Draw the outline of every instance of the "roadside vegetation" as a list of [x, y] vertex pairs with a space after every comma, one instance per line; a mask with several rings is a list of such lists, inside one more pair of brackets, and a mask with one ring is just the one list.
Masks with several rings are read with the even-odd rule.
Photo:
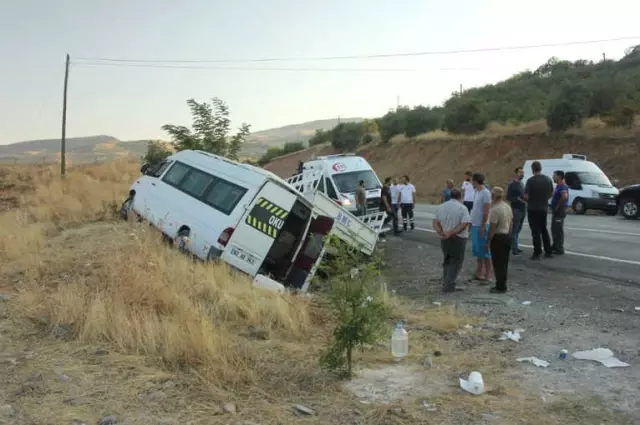
[[452, 93], [451, 97], [441, 106], [400, 106], [381, 117], [357, 123], [342, 123], [330, 130], [318, 130], [308, 141], [309, 147], [330, 143], [336, 152], [353, 151], [375, 141], [387, 143], [400, 136], [410, 139], [427, 134], [432, 138], [446, 136], [450, 137], [481, 136], [498, 133], [512, 135], [521, 134], [518, 129], [534, 128], [538, 131], [555, 133], [583, 129], [585, 120], [596, 120], [613, 133], [631, 130], [634, 124], [634, 118], [640, 111], [640, 45], [628, 48], [625, 55], [620, 61], [606, 60], [598, 62], [579, 60], [572, 62], [553, 57], [536, 69], [523, 71], [499, 83]]
[[[510, 351], [492, 341], [492, 334], [468, 335], [464, 326], [482, 323], [478, 319], [461, 316], [454, 307], [435, 307], [424, 301], [414, 303], [386, 294], [379, 267], [358, 262], [360, 274], [352, 277], [353, 262], [340, 255], [341, 262], [331, 262], [333, 283], [316, 282], [313, 298], [253, 289], [249, 280], [221, 265], [194, 262], [162, 243], [159, 235], [145, 224], [123, 223], [116, 219], [118, 207], [131, 183], [139, 173], [139, 163], [117, 162], [70, 168], [64, 181], [59, 179], [57, 166], [12, 166], [0, 168], [3, 210], [0, 216], [0, 290], [5, 295], [0, 304], [0, 369], [4, 379], [0, 394], [9, 423], [71, 424], [74, 418], [94, 423], [103, 416], [115, 415], [121, 423], [204, 423], [289, 424], [304, 422], [346, 424], [403, 424], [476, 418], [489, 408], [508, 424], [524, 423], [519, 415], [525, 405], [536, 424], [574, 423], [595, 424], [606, 416], [592, 408], [577, 411], [564, 409], [575, 401], [569, 398], [548, 411], [537, 395], [523, 393], [503, 375]], [[348, 371], [347, 352], [351, 353], [352, 376], [349, 386], [362, 389], [382, 385], [362, 377], [361, 371], [391, 367], [389, 326], [401, 318], [411, 332], [407, 366], [412, 374], [432, 374], [438, 388], [416, 387], [407, 401], [393, 399], [363, 405], [338, 374], [323, 372], [323, 366], [334, 372]], [[457, 376], [478, 368], [489, 375], [495, 392], [478, 399], [458, 392]], [[424, 370], [424, 359], [436, 351], [443, 353], [436, 369]], [[438, 411], [425, 411], [422, 400], [438, 405]]]

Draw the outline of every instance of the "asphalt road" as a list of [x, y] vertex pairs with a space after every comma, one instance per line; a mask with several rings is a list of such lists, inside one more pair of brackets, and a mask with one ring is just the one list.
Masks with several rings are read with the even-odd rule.
[[[521, 248], [525, 251], [522, 255], [511, 259], [514, 264], [526, 262], [528, 267], [539, 267], [573, 276], [583, 276], [608, 282], [614, 281], [621, 284], [640, 285], [640, 221], [629, 221], [620, 217], [598, 216], [581, 216], [569, 215], [565, 221], [565, 255], [534, 262], [528, 259], [532, 251], [531, 234], [526, 219], [520, 238]], [[437, 246], [439, 241], [432, 229], [432, 223], [437, 205], [417, 204], [415, 211], [416, 230], [402, 235], [401, 237]], [[470, 243], [468, 258], [470, 258]]]

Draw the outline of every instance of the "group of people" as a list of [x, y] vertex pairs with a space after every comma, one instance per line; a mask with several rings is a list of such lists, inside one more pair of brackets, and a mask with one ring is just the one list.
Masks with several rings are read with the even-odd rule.
[[[543, 255], [547, 258], [564, 254], [564, 221], [568, 207], [568, 187], [564, 180], [564, 172], [559, 170], [553, 173], [553, 180], [556, 184], [555, 189], [551, 179], [542, 173], [541, 163], [534, 161], [531, 166], [532, 176], [523, 184], [524, 170], [520, 167], [516, 168], [514, 179], [509, 182], [506, 191], [500, 187], [487, 188], [483, 174], [467, 172], [460, 188], [455, 188], [452, 180], [448, 180], [441, 194], [441, 202], [432, 225], [441, 239], [441, 248], [444, 256], [443, 269], [443, 292], [454, 292], [461, 289], [456, 286], [456, 280], [464, 262], [467, 240], [471, 238], [472, 254], [476, 259], [476, 269], [473, 279], [483, 284], [491, 283], [492, 270], [495, 275], [495, 286], [490, 289], [492, 293], [507, 293], [507, 278], [510, 255], [521, 255], [518, 242], [524, 221], [527, 216], [533, 240], [533, 251], [532, 260], [540, 260]], [[546, 225], [550, 198], [552, 212], [551, 239]]]
[[387, 177], [384, 182], [381, 192], [381, 197], [380, 210], [387, 213], [385, 224], [391, 221], [394, 234], [397, 235], [400, 233], [399, 224], [399, 213], [402, 218], [402, 225], [403, 231], [411, 230], [415, 229], [414, 211], [416, 191], [415, 187], [410, 181], [409, 176], [404, 175], [399, 183], [397, 177]]

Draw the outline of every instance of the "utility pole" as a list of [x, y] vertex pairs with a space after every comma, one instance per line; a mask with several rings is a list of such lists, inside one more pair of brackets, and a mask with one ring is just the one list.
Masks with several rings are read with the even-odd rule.
[[63, 99], [62, 120], [61, 147], [61, 177], [64, 178], [66, 170], [66, 120], [67, 102], [68, 80], [70, 57], [67, 53], [65, 64], [64, 87]]
[[397, 99], [397, 105], [396, 110], [398, 110], [400, 106], [400, 97], [398, 94]]
[[606, 60], [606, 55], [604, 51], [602, 54], [603, 60], [604, 63]]
[[459, 95], [462, 96], [463, 90], [463, 86], [464, 85], [460, 84]]

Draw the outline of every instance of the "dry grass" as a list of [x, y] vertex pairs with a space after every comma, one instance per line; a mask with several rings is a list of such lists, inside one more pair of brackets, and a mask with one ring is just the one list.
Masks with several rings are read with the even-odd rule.
[[[596, 423], [602, 416], [584, 408], [578, 413], [570, 409], [547, 414], [538, 396], [525, 393], [508, 382], [509, 351], [489, 339], [494, 336], [465, 330], [465, 324], [477, 325], [478, 320], [460, 315], [452, 306], [429, 310], [395, 298], [395, 316], [405, 318], [411, 331], [410, 363], [419, 365], [429, 353], [442, 352], [425, 376], [445, 383], [440, 393], [428, 399], [438, 405], [438, 413], [426, 412], [419, 402], [426, 397], [418, 392], [398, 410], [392, 405], [362, 405], [331, 376], [319, 371], [318, 356], [333, 327], [331, 315], [320, 301], [254, 289], [246, 277], [232, 273], [224, 266], [193, 262], [162, 244], [158, 234], [145, 225], [116, 222], [112, 217], [138, 170], [139, 163], [117, 162], [71, 169], [64, 181], [59, 180], [56, 167], [11, 167], [0, 170], [5, 195], [16, 198], [19, 208], [12, 207], [0, 215], [0, 288], [14, 294], [9, 317], [0, 316], [0, 365], [4, 383], [0, 395], [18, 410], [15, 423], [69, 423], [74, 417], [93, 422], [102, 415], [117, 414], [127, 423], [226, 423], [248, 419], [264, 425], [298, 423], [303, 419], [293, 414], [291, 404], [300, 403], [316, 409], [318, 415], [304, 419], [307, 423], [368, 424], [449, 423], [452, 419], [475, 418], [487, 411], [498, 412], [504, 424]], [[457, 388], [457, 375], [478, 369], [490, 377], [493, 392], [479, 398], [461, 394]], [[375, 346], [358, 354], [359, 367], [379, 367], [390, 364], [388, 348]], [[239, 409], [234, 420], [220, 409], [225, 402], [235, 402]], [[35, 372], [42, 373], [41, 381], [24, 384]], [[160, 401], [149, 399], [161, 389], [168, 398]], [[109, 355], [95, 354], [99, 347], [107, 348]], [[526, 408], [536, 420], [521, 417]], [[86, 404], [72, 401], [86, 398]], [[165, 386], [167, 379], [176, 387]]]

